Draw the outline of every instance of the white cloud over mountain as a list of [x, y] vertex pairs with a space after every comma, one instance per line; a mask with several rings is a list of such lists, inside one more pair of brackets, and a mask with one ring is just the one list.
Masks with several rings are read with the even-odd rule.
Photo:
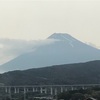
[[100, 60], [100, 50], [86, 44], [76, 39], [68, 34], [62, 33], [54, 33], [45, 40], [34, 41], [30, 41], [14, 40], [6, 41], [6, 45], [8, 46], [4, 46], [7, 54], [12, 54], [10, 55], [15, 56], [13, 55], [18, 56], [8, 62], [0, 66], [0, 72], [5, 72], [15, 70], [23, 70], [31, 68], [35, 68], [48, 66], [64, 64], [77, 63], [90, 61], [95, 60]]
[[24, 40], [12, 39], [0, 39], [0, 65], [18, 56], [26, 52], [29, 52], [34, 51], [34, 50], [42, 45], [45, 45], [53, 42], [56, 40], [45, 39], [47, 40], [35, 40], [37, 41], [33, 40], [28, 41]]

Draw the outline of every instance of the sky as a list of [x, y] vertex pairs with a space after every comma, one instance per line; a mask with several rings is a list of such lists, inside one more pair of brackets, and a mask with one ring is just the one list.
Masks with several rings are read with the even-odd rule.
[[[31, 48], [34, 43], [33, 44], [33, 40], [37, 40], [45, 39], [49, 36], [54, 33], [67, 33], [80, 40], [86, 42], [88, 42], [99, 47], [100, 45], [100, 0], [0, 0], [0, 41], [3, 41], [1, 42], [0, 43], [0, 58], [4, 58], [1, 62], [2, 64], [5, 60], [4, 59], [16, 57], [14, 56], [21, 53], [18, 52], [22, 52], [22, 51], [27, 48]], [[37, 42], [35, 41], [35, 44], [40, 42]], [[23, 46], [23, 48], [20, 48], [20, 46]]]

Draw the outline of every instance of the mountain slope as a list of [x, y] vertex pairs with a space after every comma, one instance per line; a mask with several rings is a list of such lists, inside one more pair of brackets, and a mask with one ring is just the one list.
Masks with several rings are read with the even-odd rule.
[[1, 75], [0, 76], [0, 83], [4, 83], [6, 85], [40, 85], [38, 84], [42, 85], [59, 84], [64, 84], [62, 85], [67, 84], [100, 84], [100, 61], [93, 61], [89, 62], [76, 64], [71, 64], [59, 65], [48, 67], [40, 68], [36, 68], [23, 71], [14, 71], [5, 73]]
[[83, 43], [79, 41], [71, 36], [67, 34], [63, 34], [59, 33], [59, 34], [56, 33], [52, 35], [47, 39], [53, 39], [58, 40], [50, 44], [46, 45], [40, 46], [36, 51], [23, 54], [12, 60], [7, 63], [3, 64], [0, 69], [3, 71], [18, 70], [20, 70], [32, 68], [36, 68], [46, 66], [56, 65], [65, 64], [76, 63], [89, 61], [94, 60], [100, 60], [100, 50], [97, 49]]

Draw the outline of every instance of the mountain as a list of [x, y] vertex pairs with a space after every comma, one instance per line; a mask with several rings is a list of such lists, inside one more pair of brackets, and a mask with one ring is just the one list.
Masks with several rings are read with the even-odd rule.
[[63, 84], [61, 85], [74, 84], [100, 84], [100, 61], [92, 61], [90, 62], [74, 64], [71, 64], [59, 65], [47, 67], [41, 68], [35, 68], [23, 71], [15, 71], [7, 72], [3, 74], [0, 75], [0, 83], [4, 83], [6, 85], [54, 85], [52, 84], [57, 85]]
[[39, 48], [32, 52], [25, 53], [6, 63], [0, 66], [0, 68], [1, 72], [16, 70], [22, 70], [32, 68], [37, 68], [47, 66], [55, 65], [66, 64], [77, 63], [89, 61], [96, 60], [100, 60], [100, 50], [97, 49], [84, 43], [83, 43], [80, 41], [74, 38], [68, 34], [59, 33], [56, 33], [52, 34], [49, 38], [48, 36], [48, 40], [56, 40], [52, 43], [49, 43], [49, 44], [38, 47]]

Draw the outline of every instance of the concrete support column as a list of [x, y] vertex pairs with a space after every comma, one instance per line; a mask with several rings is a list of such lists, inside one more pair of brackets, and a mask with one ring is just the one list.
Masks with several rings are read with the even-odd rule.
[[36, 92], [38, 92], [37, 86], [36, 88]]
[[5, 87], [5, 92], [8, 93], [8, 89], [9, 88]]
[[17, 93], [17, 88], [14, 88], [14, 93]]
[[26, 100], [26, 87], [24, 87], [24, 100]]
[[82, 89], [84, 90], [85, 88], [83, 85]]
[[73, 92], [74, 89], [72, 85], [71, 89]]
[[65, 91], [68, 91], [67, 87], [66, 86]]
[[11, 87], [8, 88], [8, 93], [11, 94]]
[[26, 88], [24, 86], [24, 93], [26, 93]]
[[11, 100], [12, 99], [11, 94], [11, 87], [8, 87], [8, 91], [10, 99]]
[[19, 93], [20, 92], [18, 87], [17, 89], [17, 93]]
[[74, 90], [77, 90], [77, 87], [74, 87]]
[[57, 88], [55, 88], [54, 93], [55, 91], [55, 95], [57, 95]]
[[53, 88], [51, 86], [50, 93], [52, 96], [53, 94]]
[[35, 92], [35, 88], [33, 87], [32, 91]]
[[26, 88], [26, 92], [29, 92], [29, 90], [30, 89]]
[[40, 93], [43, 93], [43, 90], [41, 86], [40, 89]]
[[63, 91], [63, 87], [61, 87], [61, 94]]
[[47, 88], [45, 88], [44, 92], [45, 90], [45, 94], [47, 94]]

